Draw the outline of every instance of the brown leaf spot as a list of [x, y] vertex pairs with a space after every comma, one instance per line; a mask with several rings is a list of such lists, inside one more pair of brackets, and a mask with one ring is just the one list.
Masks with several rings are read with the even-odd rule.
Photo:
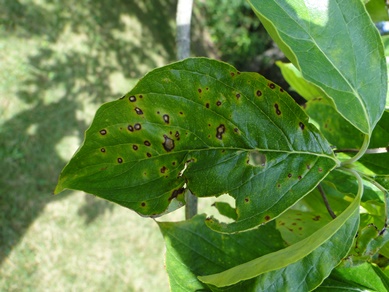
[[280, 112], [279, 105], [276, 103], [275, 102], [274, 106], [276, 110], [276, 113], [277, 115], [281, 115], [281, 110]]
[[106, 149], [105, 148], [101, 148], [101, 152], [105, 153], [106, 151]]
[[128, 125], [127, 129], [131, 132], [135, 131], [134, 130], [133, 126], [132, 125]]
[[135, 110], [135, 111], [138, 115], [142, 115], [143, 113], [143, 112], [140, 108], [136, 107]]
[[137, 122], [134, 126], [135, 131], [136, 130], [140, 130], [141, 129], [141, 125], [138, 123]]
[[217, 101], [216, 104], [218, 106], [220, 106], [222, 104], [221, 101]]
[[231, 77], [234, 77], [235, 73], [234, 72], [230, 72]]
[[123, 159], [119, 157], [118, 159], [117, 157], [117, 162], [120, 163], [124, 162], [123, 161]]
[[208, 103], [206, 103], [206, 108], [209, 108], [210, 106], [210, 104]]
[[305, 126], [304, 123], [300, 122], [299, 125], [299, 127], [302, 129], [300, 130], [304, 130]]
[[247, 197], [243, 200], [247, 203], [250, 201], [248, 197]]
[[272, 218], [268, 215], [266, 215], [265, 218], [266, 221], [268, 221]]
[[237, 100], [238, 99], [242, 96], [238, 93], [236, 95]]
[[142, 207], [145, 207], [146, 205], [145, 201], [144, 203], [143, 201], [141, 204]]
[[273, 83], [269, 83], [268, 85], [270, 89], [274, 89], [275, 88], [275, 84]]
[[313, 218], [311, 219], [314, 221], [318, 221], [322, 218], [320, 217], [322, 216], [318, 215]]
[[288, 178], [291, 178], [292, 176], [292, 174], [290, 172], [288, 175]]
[[161, 173], [165, 173], [167, 169], [166, 166], [163, 166], [160, 170]]
[[106, 135], [107, 133], [108, 132], [104, 129], [103, 129], [99, 131], [101, 135]]
[[259, 89], [258, 91], [257, 89], [256, 94], [258, 97], [262, 96], [262, 93]]
[[199, 93], [202, 93], [202, 89], [200, 87], [198, 90]]
[[169, 115], [165, 114], [164, 116], [163, 114], [163, 119], [166, 124], [169, 124], [170, 119]]
[[225, 124], [221, 124], [217, 127], [216, 132], [216, 138], [220, 140], [222, 140], [222, 135], [225, 133], [226, 129], [224, 125]]
[[146, 153], [147, 157], [151, 157], [152, 155], [150, 153]]
[[174, 141], [175, 140], [170, 139], [167, 135], [163, 135], [164, 139], [164, 142], [162, 144], [164, 148], [167, 152], [169, 152], [174, 149], [175, 146]]
[[144, 143], [144, 145], [149, 146], [152, 144], [147, 140], [145, 140]]
[[139, 98], [143, 98], [143, 95], [139, 95]]
[[178, 131], [176, 131], [175, 136], [177, 139], [178, 140], [180, 140], [180, 135]]
[[136, 101], [136, 97], [134, 96], [130, 96], [129, 99], [130, 102], [135, 102]]
[[133, 145], [132, 147], [135, 151], [138, 150], [138, 146], [137, 145]]
[[185, 190], [185, 188], [181, 188], [173, 191], [171, 196], [167, 199], [170, 201], [175, 198], [179, 196], [178, 195], [182, 194]]

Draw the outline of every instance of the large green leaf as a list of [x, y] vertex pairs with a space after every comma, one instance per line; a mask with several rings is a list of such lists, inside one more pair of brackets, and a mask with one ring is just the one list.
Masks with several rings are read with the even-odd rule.
[[356, 1], [351, 5], [348, 1], [334, 0], [328, 1], [306, 0], [249, 0], [252, 7], [269, 33], [293, 64], [301, 71], [304, 78], [321, 88], [327, 95], [333, 99], [338, 111], [353, 125], [365, 134], [369, 135], [378, 121], [384, 109], [387, 90], [387, 77], [383, 46], [379, 35], [364, 7], [360, 1]]
[[[275, 228], [274, 221], [255, 229], [247, 232], [235, 234], [223, 234], [210, 230], [204, 223], [205, 215], [198, 215], [190, 220], [182, 222], [162, 222], [158, 223], [165, 240], [166, 246], [166, 268], [169, 276], [171, 291], [186, 291], [190, 292], [194, 291], [203, 290], [209, 291], [212, 287], [209, 287], [196, 278], [200, 275], [216, 273], [246, 262], [266, 254], [282, 249], [285, 245], [279, 233]], [[246, 281], [223, 291], [253, 291], [253, 281]]]
[[241, 265], [235, 267], [221, 273], [199, 277], [199, 279], [205, 283], [221, 287], [229, 286], [256, 277], [256, 291], [307, 291], [315, 288], [329, 275], [332, 270], [341, 260], [346, 255], [350, 248], [359, 225], [359, 205], [362, 192], [361, 184], [357, 196], [347, 209], [336, 218], [319, 230], [302, 240], [284, 249], [261, 257]]
[[105, 104], [98, 110], [91, 126], [87, 131], [84, 143], [61, 174], [56, 193], [66, 188], [82, 190], [120, 204], [148, 216], [163, 213], [174, 198], [180, 198], [187, 188], [197, 197], [216, 196], [227, 192], [236, 200], [237, 220], [229, 225], [221, 225], [211, 218], [208, 222], [213, 228], [227, 232], [233, 232], [254, 227], [278, 216], [315, 187], [338, 163], [328, 143], [308, 121], [307, 116], [286, 92], [257, 73], [241, 73], [228, 64], [204, 58], [193, 58], [157, 69], [142, 78], [134, 89], [119, 100]]

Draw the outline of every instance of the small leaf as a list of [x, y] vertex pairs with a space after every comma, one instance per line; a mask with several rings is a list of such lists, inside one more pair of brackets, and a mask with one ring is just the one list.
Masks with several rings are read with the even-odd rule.
[[301, 71], [304, 78], [322, 89], [327, 95], [333, 99], [337, 109], [341, 115], [364, 134], [370, 135], [373, 129], [380, 118], [384, 109], [387, 92], [387, 76], [384, 52], [379, 34], [367, 13], [361, 1], [355, 1], [351, 6], [347, 1], [335, 0], [327, 1], [307, 0], [292, 0], [288, 1], [280, 0], [248, 0], [253, 9], [269, 33], [292, 63]]
[[120, 204], [146, 216], [155, 216], [164, 212], [175, 197], [181, 202], [186, 188], [198, 197], [217, 196], [227, 193], [236, 200], [237, 221], [227, 225], [221, 224], [212, 219], [206, 222], [215, 229], [224, 232], [235, 232], [252, 228], [275, 218], [313, 189], [338, 163], [328, 143], [308, 121], [308, 117], [285, 91], [256, 73], [241, 73], [228, 64], [204, 58], [194, 58], [175, 63], [152, 71], [138, 82], [135, 88], [119, 100], [105, 104], [98, 111], [82, 146], [62, 172], [56, 189], [57, 193], [66, 188], [79, 189]]
[[279, 290], [292, 291], [311, 290], [318, 286], [324, 280], [347, 253], [350, 248], [359, 225], [359, 205], [362, 191], [358, 191], [358, 195], [346, 210], [328, 224], [303, 240], [284, 249], [261, 257], [241, 265], [235, 267], [221, 273], [198, 277], [202, 282], [220, 287], [230, 286], [239, 282], [257, 277], [256, 282], [256, 291], [267, 291], [271, 288], [274, 292]]

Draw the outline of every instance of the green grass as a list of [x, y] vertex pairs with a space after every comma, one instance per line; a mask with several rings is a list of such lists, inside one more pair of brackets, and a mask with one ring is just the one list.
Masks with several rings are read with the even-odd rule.
[[[56, 196], [52, 195], [60, 171], [81, 143], [83, 135], [97, 108], [103, 102], [118, 98], [130, 89], [140, 77], [153, 68], [172, 62], [175, 58], [174, 24], [176, 1], [172, 0], [147, 1], [109, 0], [79, 1], [19, 0], [0, 0], [0, 227], [0, 291], [169, 291], [168, 280], [164, 268], [164, 245], [156, 224], [150, 219], [142, 218], [131, 211], [80, 192], [66, 192]], [[203, 40], [203, 29], [194, 29], [194, 40]], [[204, 51], [200, 41], [195, 45], [199, 52]]]

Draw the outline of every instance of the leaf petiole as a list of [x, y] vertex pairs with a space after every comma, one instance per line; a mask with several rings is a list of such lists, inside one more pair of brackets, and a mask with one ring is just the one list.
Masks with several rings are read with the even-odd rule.
[[348, 160], [341, 163], [341, 166], [344, 166], [349, 165], [357, 161], [365, 154], [368, 149], [368, 146], [370, 142], [370, 135], [365, 135], [363, 143], [361, 147], [361, 149], [359, 149], [357, 154]]

